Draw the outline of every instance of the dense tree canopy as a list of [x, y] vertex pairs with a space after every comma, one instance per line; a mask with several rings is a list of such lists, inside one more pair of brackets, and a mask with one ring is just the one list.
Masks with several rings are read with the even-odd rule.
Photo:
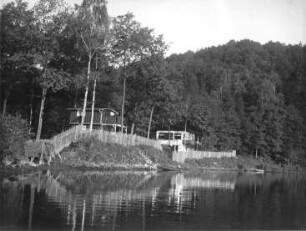
[[[84, 95], [87, 90], [88, 100], [96, 91], [94, 99], [96, 107], [111, 107], [122, 113], [129, 132], [152, 137], [157, 129], [173, 129], [190, 131], [196, 133], [198, 148], [209, 150], [228, 150], [235, 149], [240, 154], [270, 156], [276, 159], [283, 158], [305, 158], [305, 127], [306, 116], [305, 109], [306, 85], [305, 81], [306, 65], [305, 61], [306, 45], [288, 45], [272, 42], [263, 45], [249, 40], [231, 41], [224, 45], [181, 54], [174, 54], [165, 59], [164, 54], [167, 48], [161, 36], [156, 36], [153, 30], [141, 26], [130, 13], [112, 19], [108, 18], [105, 1], [87, 1], [73, 9], [68, 9], [62, 1], [59, 8], [58, 1], [41, 0], [33, 9], [28, 9], [26, 3], [19, 0], [13, 3], [6, 4], [1, 11], [1, 102], [3, 114], [18, 114], [28, 121], [33, 131], [36, 131], [44, 97], [45, 99], [42, 136], [47, 137], [64, 129], [68, 126], [67, 108], [84, 106]], [[47, 89], [52, 89], [46, 98]]]

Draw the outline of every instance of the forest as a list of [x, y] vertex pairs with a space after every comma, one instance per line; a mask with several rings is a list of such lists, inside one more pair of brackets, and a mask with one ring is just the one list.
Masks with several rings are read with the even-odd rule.
[[[223, 45], [177, 54], [166, 56], [168, 46], [161, 35], [156, 35], [153, 29], [142, 26], [131, 13], [114, 17], [108, 16], [106, 0], [84, 0], [81, 5], [70, 6], [62, 0], [40, 0], [31, 9], [23, 0], [17, 0], [3, 6], [1, 10], [1, 48], [0, 101], [1, 105], [0, 132], [1, 156], [5, 154], [4, 148], [9, 139], [8, 134], [14, 133], [25, 138], [48, 138], [68, 128], [69, 113], [66, 108], [101, 108], [108, 107], [120, 112], [129, 133], [154, 138], [157, 129], [186, 130], [196, 134], [199, 150], [237, 150], [237, 154], [248, 155], [268, 156], [276, 160], [285, 159], [306, 159], [305, 149], [306, 93], [305, 75], [306, 71], [306, 44], [288, 45], [273, 41], [263, 44], [251, 40], [231, 41]], [[13, 131], [22, 126], [23, 133]]]

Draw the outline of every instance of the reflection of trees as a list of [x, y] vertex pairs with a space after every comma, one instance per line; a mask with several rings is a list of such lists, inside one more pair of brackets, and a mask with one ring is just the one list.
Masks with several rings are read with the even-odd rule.
[[[285, 223], [286, 219], [280, 220], [285, 208], [289, 208], [288, 219], [298, 223], [302, 220], [301, 213], [297, 212], [297, 208], [306, 208], [301, 201], [305, 200], [301, 193], [306, 188], [302, 177], [292, 176], [273, 175], [269, 176], [256, 174], [251, 175], [231, 173], [218, 173], [214, 172], [166, 174], [135, 172], [58, 172], [58, 173], [47, 171], [12, 177], [2, 178], [0, 190], [0, 225], [9, 224], [35, 229], [41, 225], [39, 221], [52, 225], [56, 228], [63, 227], [74, 230], [92, 229], [96, 227], [109, 229], [122, 228], [126, 225], [130, 229], [144, 229], [148, 227], [164, 227], [172, 219], [180, 224], [182, 229], [192, 216], [192, 222], [202, 224], [203, 220], [200, 215], [190, 216], [194, 213], [203, 214], [207, 227], [216, 227], [216, 222], [213, 218], [223, 218], [222, 222], [230, 224], [232, 228], [241, 228], [238, 224], [247, 224], [245, 228], [250, 227], [261, 228], [257, 223], [259, 219], [264, 227], [281, 227], [277, 224], [272, 223], [277, 221]], [[236, 216], [238, 220], [226, 220]], [[59, 223], [53, 223], [55, 219]]]
[[[170, 177], [161, 176], [155, 173], [133, 172], [75, 172], [77, 171], [52, 173], [49, 171], [42, 173], [33, 173], [18, 178], [14, 181], [4, 180], [7, 190], [14, 191], [15, 193], [8, 192], [3, 194], [11, 198], [12, 201], [18, 201], [13, 197], [20, 197], [24, 194], [19, 190], [20, 185], [26, 185], [28, 189], [27, 196], [28, 200], [27, 209], [27, 224], [28, 228], [33, 228], [33, 213], [36, 203], [41, 203], [37, 199], [37, 193], [42, 192], [46, 195], [49, 202], [58, 204], [61, 210], [60, 217], [66, 217], [66, 224], [74, 230], [81, 228], [82, 231], [86, 226], [104, 226], [115, 227], [122, 217], [122, 213], [127, 213], [125, 216], [133, 212], [127, 208], [131, 208], [142, 211], [140, 224], [145, 225], [145, 214], [148, 209], [153, 209], [160, 188], [165, 182], [169, 181]], [[15, 208], [7, 206], [15, 211], [15, 210], [21, 207], [20, 203], [15, 203]], [[16, 217], [13, 211], [11, 217]]]
[[24, 197], [24, 186], [23, 184], [19, 184], [18, 180], [19, 179], [14, 177], [6, 178], [2, 179], [0, 175], [0, 179], [2, 180], [0, 189], [0, 224], [6, 224], [4, 223], [13, 224], [17, 224], [19, 219], [22, 214], [23, 203]]

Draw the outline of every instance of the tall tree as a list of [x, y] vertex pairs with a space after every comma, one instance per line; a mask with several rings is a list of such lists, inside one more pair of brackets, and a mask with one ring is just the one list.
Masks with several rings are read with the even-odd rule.
[[[82, 115], [81, 125], [85, 124], [84, 123], [86, 112], [87, 100], [89, 88], [91, 71], [91, 64], [95, 55], [99, 52], [105, 51], [109, 37], [109, 21], [107, 11], [106, 0], [84, 0], [82, 4], [77, 9], [77, 22], [78, 30], [77, 30], [88, 57], [87, 68], [87, 80], [85, 92], [84, 97]], [[92, 120], [90, 126], [90, 131], [92, 128]]]
[[[131, 71], [133, 68], [133, 64], [153, 55], [163, 55], [166, 49], [166, 46], [163, 41], [162, 36], [155, 37], [153, 34], [153, 30], [145, 27], [141, 27], [140, 23], [135, 20], [133, 14], [129, 13], [125, 15], [119, 16], [114, 19], [113, 24], [113, 32], [114, 38], [112, 48], [113, 61], [116, 67], [120, 67], [122, 75], [123, 83], [121, 113], [122, 118], [121, 123], [121, 127], [123, 128], [124, 125], [125, 108], [126, 94], [126, 82], [128, 75], [128, 71]], [[122, 133], [124, 129], [121, 129]]]
[[44, 107], [48, 89], [50, 89], [55, 92], [63, 88], [67, 87], [69, 82], [68, 73], [65, 72], [61, 66], [57, 64], [55, 60], [62, 55], [61, 51], [59, 49], [59, 45], [58, 38], [60, 37], [63, 30], [66, 25], [68, 15], [68, 10], [63, 1], [59, 0], [40, 0], [34, 7], [34, 15], [36, 20], [35, 24], [36, 30], [35, 39], [36, 45], [33, 50], [34, 50], [33, 56], [34, 60], [34, 64], [40, 74], [38, 80], [42, 90], [41, 96], [41, 100], [38, 124], [36, 136], [36, 140], [40, 139], [42, 128]]
[[10, 94], [15, 85], [27, 82], [25, 75], [32, 64], [31, 53], [32, 45], [32, 37], [34, 22], [33, 11], [28, 9], [27, 3], [20, 0], [9, 3], [1, 9], [1, 63], [0, 87], [3, 91], [2, 115], [5, 115], [7, 110], [7, 102]]

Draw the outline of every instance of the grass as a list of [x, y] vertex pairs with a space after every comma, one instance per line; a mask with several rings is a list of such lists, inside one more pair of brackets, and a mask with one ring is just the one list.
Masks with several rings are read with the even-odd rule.
[[61, 154], [62, 158], [62, 164], [64, 165], [78, 167], [85, 167], [109, 169], [145, 169], [147, 168], [152, 169], [156, 169], [158, 165], [171, 165], [176, 164], [171, 161], [165, 153], [152, 147], [146, 146], [123, 146], [118, 144], [114, 144], [104, 143], [93, 137], [89, 137], [91, 138], [86, 138], [70, 145], [69, 147], [64, 149]]

